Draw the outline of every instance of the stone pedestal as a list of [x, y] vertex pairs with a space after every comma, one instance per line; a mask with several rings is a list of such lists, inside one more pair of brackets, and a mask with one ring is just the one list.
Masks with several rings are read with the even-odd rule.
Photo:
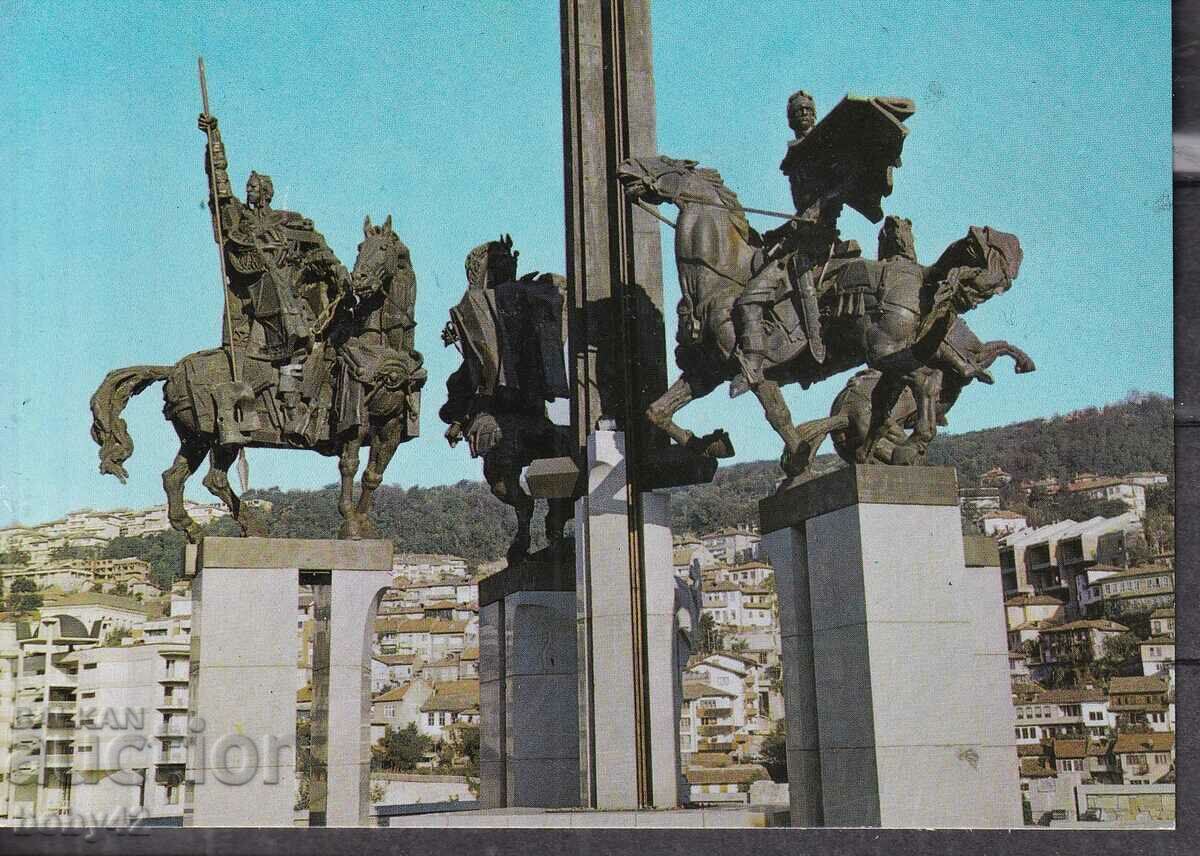
[[310, 793], [311, 821], [316, 825], [359, 825], [367, 823], [369, 778], [370, 633], [378, 601], [391, 581], [392, 545], [385, 541], [311, 541], [283, 539], [209, 537], [202, 543], [196, 559], [197, 576], [193, 584], [192, 646], [189, 703], [192, 750], [189, 754], [185, 824], [191, 826], [293, 826], [296, 795], [295, 730], [298, 647], [297, 608], [300, 582], [314, 586], [319, 631], [314, 653], [313, 755], [317, 762]]
[[[675, 697], [675, 593], [668, 495], [651, 491], [642, 495], [642, 520], [631, 527], [623, 433], [598, 429], [588, 440], [588, 494], [577, 501], [575, 514], [577, 619], [579, 662], [579, 717], [581, 798], [584, 806], [603, 809], [638, 809], [638, 755], [648, 744], [644, 769], [650, 780], [653, 807], [668, 808], [679, 804], [678, 716]], [[645, 573], [643, 580], [632, 579], [631, 548], [643, 552]], [[639, 726], [635, 674], [644, 682], [646, 700]], [[635, 639], [640, 635], [646, 648], [643, 662], [636, 654]]]
[[1006, 658], [995, 655], [1006, 647], [996, 634], [1004, 622], [998, 575], [965, 566], [955, 472], [951, 468], [851, 466], [760, 502], [764, 547], [774, 565], [780, 606], [792, 824], [798, 826], [977, 827], [1022, 825]]
[[569, 562], [551, 563], [530, 561], [488, 577], [480, 587], [481, 804], [485, 808], [530, 807], [553, 808], [579, 806], [579, 757], [574, 577]]

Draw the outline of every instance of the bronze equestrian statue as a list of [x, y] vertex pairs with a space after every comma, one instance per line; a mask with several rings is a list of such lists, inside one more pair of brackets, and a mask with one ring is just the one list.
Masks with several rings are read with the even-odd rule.
[[[125, 481], [133, 444], [121, 414], [129, 399], [156, 381], [164, 381], [164, 414], [180, 437], [180, 451], [163, 476], [171, 525], [195, 543], [203, 532], [185, 511], [183, 485], [208, 455], [211, 463], [203, 485], [226, 504], [244, 534], [257, 534], [257, 526], [229, 484], [228, 470], [244, 448], [304, 449], [339, 458], [341, 538], [359, 538], [374, 534], [369, 515], [374, 492], [399, 444], [419, 435], [420, 391], [426, 378], [421, 355], [413, 347], [416, 282], [408, 250], [392, 229], [390, 215], [381, 226], [366, 219], [353, 273], [347, 273], [311, 222], [296, 213], [271, 209], [271, 178], [252, 171], [244, 203], [232, 195], [216, 119], [204, 112], [198, 123], [210, 140], [206, 152], [214, 230], [227, 272], [223, 347], [190, 354], [173, 365], [134, 366], [109, 372], [91, 400], [93, 438], [100, 446], [100, 471]], [[358, 503], [353, 502], [353, 484], [363, 445], [371, 448]]]
[[[860, 424], [861, 409], [794, 426], [779, 387], [797, 382], [805, 386], [863, 364], [878, 372], [870, 391], [870, 418], [861, 437], [842, 444], [858, 462], [918, 463], [961, 389], [973, 379], [992, 382], [985, 368], [1000, 354], [1013, 357], [1018, 373], [1034, 370], [1032, 359], [1004, 341], [981, 343], [958, 315], [1007, 290], [1018, 274], [1022, 256], [1017, 237], [994, 229], [973, 227], [930, 266], [918, 264], [909, 221], [888, 217], [881, 231], [878, 259], [864, 259], [855, 241], [841, 241], [835, 223], [843, 201], [876, 221], [883, 218], [879, 199], [888, 193], [906, 129], [899, 122], [914, 111], [904, 99], [846, 99], [817, 126], [810, 125], [811, 98], [799, 92], [788, 108], [797, 135], [781, 167], [789, 177], [798, 213], [783, 227], [761, 236], [748, 224], [743, 207], [715, 170], [663, 156], [628, 159], [617, 171], [627, 196], [637, 202], [677, 205], [675, 258], [682, 290], [676, 360], [683, 375], [646, 411], [650, 421], [679, 443], [716, 457], [733, 453], [718, 431], [699, 439], [672, 421], [677, 410], [730, 380], [732, 396], [753, 389], [785, 447], [780, 464], [793, 481], [806, 477], [817, 448], [830, 431], [844, 432]], [[906, 389], [912, 401], [912, 412], [893, 414]], [[912, 431], [901, 440], [895, 433], [901, 422]]]
[[[535, 501], [520, 483], [521, 470], [536, 459], [560, 457], [570, 453], [570, 428], [554, 424], [547, 414], [547, 402], [570, 396], [563, 351], [565, 279], [557, 275], [533, 273], [517, 278], [517, 252], [512, 250], [512, 239], [508, 235], [473, 248], [465, 259], [467, 289], [443, 330], [443, 343], [460, 347], [463, 363], [447, 380], [447, 400], [438, 415], [449, 426], [445, 435], [452, 448], [465, 437], [472, 458], [483, 457], [483, 474], [493, 494], [517, 513], [517, 532], [508, 552], [509, 563], [522, 560], [528, 553]], [[547, 539], [554, 550], [563, 544], [564, 526], [573, 516], [573, 501], [568, 498], [549, 498], [545, 524]]]

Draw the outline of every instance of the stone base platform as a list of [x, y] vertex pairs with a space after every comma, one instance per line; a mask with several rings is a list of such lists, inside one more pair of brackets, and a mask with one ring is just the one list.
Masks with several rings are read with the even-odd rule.
[[518, 828], [741, 828], [783, 827], [788, 825], [789, 812], [786, 806], [742, 806], [663, 810], [605, 810], [514, 808], [469, 810], [389, 817], [385, 820], [388, 827], [443, 827], [452, 828], [475, 827]]

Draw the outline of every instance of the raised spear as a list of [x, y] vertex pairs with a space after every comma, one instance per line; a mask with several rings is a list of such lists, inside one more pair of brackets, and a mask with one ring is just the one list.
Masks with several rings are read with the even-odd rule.
[[[229, 337], [228, 352], [233, 383], [240, 381], [234, 342], [234, 336], [225, 259], [224, 239], [220, 207], [216, 182], [216, 171], [213, 150], [212, 127], [206, 128], [210, 191], [212, 200], [215, 234], [217, 241], [226, 329]], [[204, 60], [198, 56], [198, 72], [202, 101], [202, 111], [206, 116], [210, 115]], [[249, 488], [249, 470], [244, 448], [240, 448], [238, 453], [237, 472], [243, 493]]]

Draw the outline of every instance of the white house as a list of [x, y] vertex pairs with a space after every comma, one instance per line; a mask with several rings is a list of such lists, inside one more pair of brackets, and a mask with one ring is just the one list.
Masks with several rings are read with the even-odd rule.
[[1027, 517], [1014, 512], [1002, 509], [997, 509], [984, 512], [975, 521], [982, 534], [995, 537], [1000, 537], [1028, 527]]
[[131, 629], [147, 620], [147, 609], [134, 599], [115, 595], [89, 592], [69, 594], [43, 606], [40, 611], [43, 617], [59, 615], [68, 615], [76, 619], [89, 628], [99, 622], [104, 622], [109, 629]]

